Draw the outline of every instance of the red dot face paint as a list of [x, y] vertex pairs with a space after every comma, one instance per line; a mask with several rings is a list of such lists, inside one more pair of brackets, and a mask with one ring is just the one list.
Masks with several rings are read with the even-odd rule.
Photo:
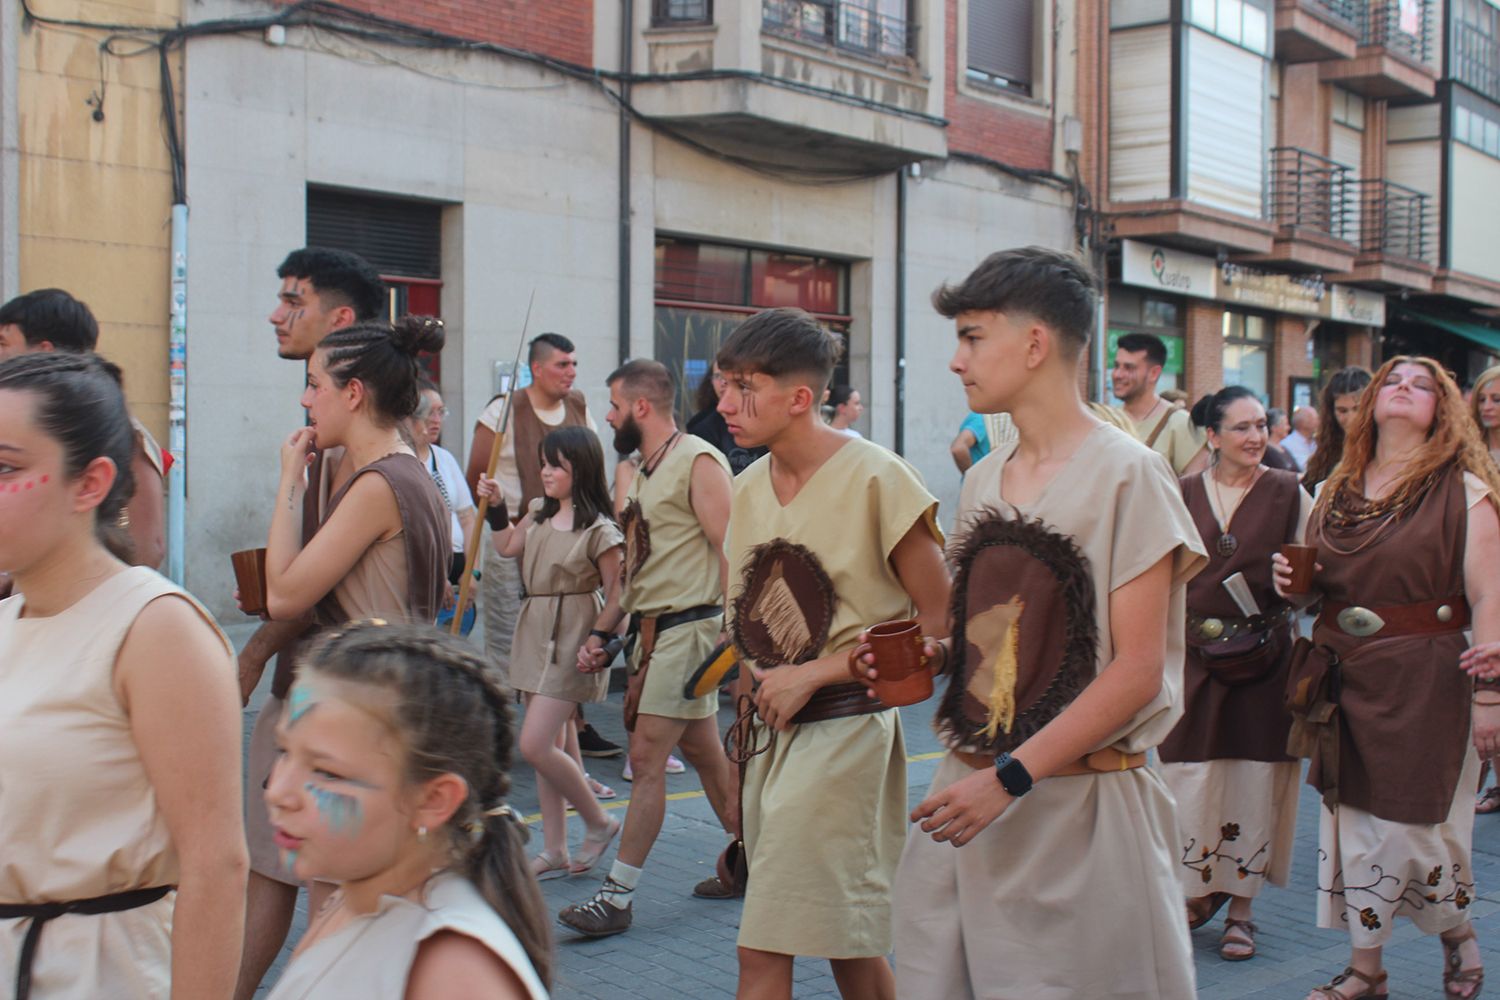
[[42, 484], [46, 484], [49, 482], [50, 476], [45, 474], [40, 477], [40, 481]]

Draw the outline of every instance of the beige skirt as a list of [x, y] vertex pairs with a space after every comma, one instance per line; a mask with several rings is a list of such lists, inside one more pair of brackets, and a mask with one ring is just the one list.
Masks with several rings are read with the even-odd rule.
[[884, 956], [891, 950], [891, 889], [907, 826], [905, 747], [899, 714], [894, 709], [872, 714], [800, 725], [776, 734], [769, 750], [749, 760], [745, 778], [743, 823], [750, 872], [738, 940], [739, 947], [782, 954], [838, 959]]
[[[658, 633], [639, 707], [639, 713], [680, 720], [695, 720], [715, 715], [718, 708], [717, 692], [695, 699], [684, 699], [683, 692], [687, 681], [713, 650], [723, 629], [723, 615], [718, 615], [711, 618], [685, 623]], [[639, 648], [637, 644], [631, 658], [632, 673], [639, 659]]]
[[1300, 761], [1272, 762], [1227, 759], [1202, 762], [1160, 764], [1159, 771], [1176, 801], [1180, 847], [1178, 871], [1184, 897], [1194, 898], [1218, 891], [1253, 899], [1267, 882], [1281, 887], [1287, 883], [1292, 858], [1301, 771]]
[[1396, 917], [1407, 916], [1425, 934], [1440, 934], [1464, 924], [1476, 893], [1471, 857], [1474, 810], [1473, 792], [1479, 776], [1478, 754], [1470, 746], [1446, 820], [1438, 824], [1408, 824], [1385, 820], [1349, 805], [1320, 809], [1318, 927], [1349, 930], [1353, 948], [1378, 948], [1390, 939]]

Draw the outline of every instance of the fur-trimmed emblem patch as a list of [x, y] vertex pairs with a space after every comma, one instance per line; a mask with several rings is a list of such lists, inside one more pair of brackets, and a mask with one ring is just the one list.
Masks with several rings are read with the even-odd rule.
[[640, 572], [649, 556], [651, 549], [649, 525], [644, 516], [642, 507], [637, 498], [630, 498], [621, 514], [619, 522], [624, 539], [624, 557], [622, 561], [622, 572], [623, 582], [627, 584]]
[[811, 550], [780, 538], [752, 549], [742, 571], [743, 586], [734, 602], [734, 641], [743, 657], [765, 666], [801, 663], [816, 657], [827, 641], [832, 623], [835, 595], [832, 581]]
[[938, 730], [954, 745], [994, 753], [1013, 750], [1058, 715], [1094, 676], [1098, 642], [1093, 584], [1087, 560], [1070, 537], [1056, 533], [1037, 520], [1007, 518], [991, 511], [970, 524], [957, 541], [954, 559], [956, 570], [951, 609], [954, 624], [953, 655], [947, 669], [949, 681], [937, 711]]

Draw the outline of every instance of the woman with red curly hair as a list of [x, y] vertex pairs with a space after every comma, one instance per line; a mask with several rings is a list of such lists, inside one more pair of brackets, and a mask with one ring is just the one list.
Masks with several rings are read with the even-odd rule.
[[[1323, 485], [1307, 531], [1307, 543], [1318, 548], [1315, 588], [1325, 601], [1309, 645], [1295, 657], [1289, 689], [1297, 722], [1292, 737], [1313, 758], [1308, 781], [1323, 793], [1319, 859], [1319, 926], [1349, 929], [1353, 955], [1345, 971], [1309, 994], [1309, 1000], [1353, 1000], [1388, 996], [1380, 955], [1398, 916], [1409, 917], [1422, 931], [1442, 937], [1445, 996], [1471, 999], [1482, 989], [1483, 968], [1468, 909], [1476, 894], [1471, 863], [1473, 812], [1467, 792], [1477, 781], [1480, 761], [1500, 749], [1500, 695], [1489, 663], [1465, 668], [1466, 628], [1482, 643], [1500, 639], [1500, 590], [1492, 570], [1500, 555], [1499, 478], [1453, 380], [1428, 357], [1395, 357], [1380, 368], [1349, 426], [1341, 461]], [[1290, 583], [1290, 565], [1273, 556], [1279, 592]]]

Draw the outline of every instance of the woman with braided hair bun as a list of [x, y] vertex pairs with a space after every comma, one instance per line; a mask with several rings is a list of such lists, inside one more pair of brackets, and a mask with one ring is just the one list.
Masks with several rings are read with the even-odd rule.
[[271, 996], [273, 1000], [340, 998], [408, 1000], [478, 996], [503, 1000], [545, 999], [552, 965], [548, 920], [525, 854], [526, 825], [506, 802], [514, 739], [509, 698], [489, 677], [484, 659], [468, 644], [424, 626], [392, 625], [374, 619], [328, 634], [306, 655], [276, 733], [280, 754], [264, 793], [284, 864], [301, 878], [335, 881], [339, 888], [314, 918]]

